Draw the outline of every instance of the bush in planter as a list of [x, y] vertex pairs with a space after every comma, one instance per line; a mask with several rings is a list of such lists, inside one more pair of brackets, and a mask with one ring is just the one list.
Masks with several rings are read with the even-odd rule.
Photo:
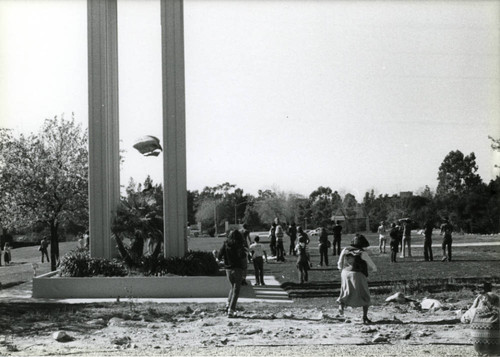
[[169, 274], [184, 276], [197, 276], [210, 275], [208, 276], [218, 275], [219, 271], [219, 267], [212, 253], [197, 251], [188, 251], [183, 258], [175, 257], [164, 258], [163, 256], [156, 258], [149, 256], [143, 257], [142, 266], [146, 275], [161, 276]]
[[90, 257], [89, 251], [85, 249], [78, 249], [68, 253], [62, 258], [59, 269], [60, 269], [60, 276], [73, 277], [111, 276], [126, 276], [128, 273], [126, 269], [122, 263], [118, 261], [101, 258], [94, 258]]

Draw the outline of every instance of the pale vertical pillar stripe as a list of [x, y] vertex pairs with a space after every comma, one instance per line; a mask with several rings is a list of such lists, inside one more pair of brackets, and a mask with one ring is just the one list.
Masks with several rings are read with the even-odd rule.
[[165, 224], [164, 235], [164, 256], [182, 256], [187, 248], [187, 238], [186, 234], [187, 216], [186, 163], [185, 99], [184, 66], [183, 12], [183, 0], [161, 0], [162, 51], [163, 125], [164, 162], [164, 220]]
[[92, 256], [110, 258], [115, 255], [114, 243], [111, 239], [111, 225], [119, 199], [120, 192], [119, 173], [119, 127], [118, 104], [118, 65], [117, 42], [117, 0], [87, 0], [88, 18], [88, 57], [89, 123], [89, 203], [90, 237], [90, 251]]

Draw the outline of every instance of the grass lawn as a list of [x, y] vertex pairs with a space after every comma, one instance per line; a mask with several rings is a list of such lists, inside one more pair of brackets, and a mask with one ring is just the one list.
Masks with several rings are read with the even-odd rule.
[[[421, 236], [414, 234], [412, 238], [412, 258], [397, 258], [397, 263], [390, 263], [389, 247], [386, 254], [380, 254], [378, 250], [378, 235], [369, 233], [367, 237], [371, 245], [368, 249], [369, 253], [377, 267], [378, 271], [369, 275], [369, 282], [412, 281], [438, 279], [454, 279], [479, 277], [500, 279], [500, 246], [453, 246], [453, 262], [441, 262], [442, 252], [440, 245], [441, 237], [436, 235], [433, 241], [434, 262], [424, 262], [423, 248], [418, 246], [424, 244]], [[317, 237], [312, 237], [310, 245], [310, 251], [313, 267], [309, 274], [309, 283], [340, 283], [340, 273], [336, 267], [338, 258], [331, 255], [333, 250], [329, 249], [329, 267], [319, 267], [319, 255], [317, 243]], [[264, 267], [266, 274], [275, 276], [282, 283], [291, 282], [295, 284], [298, 280], [295, 257], [287, 255], [285, 263], [270, 260]], [[220, 248], [225, 238], [194, 238], [189, 240], [189, 248], [193, 250], [200, 250], [209, 251]], [[493, 242], [500, 242], [500, 236], [454, 235], [453, 244], [459, 244]], [[349, 243], [353, 235], [349, 234], [342, 237], [342, 249]], [[285, 238], [285, 250], [288, 251], [289, 241]], [[250, 263], [248, 274], [253, 274], [253, 268]], [[261, 242], [268, 248], [267, 237]]]

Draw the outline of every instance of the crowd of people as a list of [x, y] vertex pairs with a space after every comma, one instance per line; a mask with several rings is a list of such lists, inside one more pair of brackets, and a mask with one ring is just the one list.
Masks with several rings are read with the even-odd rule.
[[[367, 324], [372, 323], [368, 317], [368, 309], [370, 305], [370, 295], [367, 278], [370, 270], [376, 273], [377, 269], [366, 249], [370, 245], [366, 237], [360, 234], [355, 234], [348, 246], [341, 250], [342, 226], [338, 221], [332, 226], [333, 244], [329, 239], [329, 233], [326, 227], [320, 227], [318, 234], [318, 247], [320, 258], [319, 266], [329, 266], [328, 250], [333, 246], [333, 256], [338, 255], [337, 267], [341, 272], [341, 284], [340, 295], [337, 301], [339, 305], [339, 313], [342, 314], [346, 306], [363, 308], [363, 322]], [[253, 263], [255, 276], [255, 285], [264, 286], [264, 260], [268, 263], [268, 256], [259, 236], [255, 236], [252, 243], [249, 227], [245, 224], [242, 230], [235, 229], [228, 232], [227, 238], [219, 251], [213, 251], [219, 261], [223, 262], [227, 278], [231, 286], [228, 298], [227, 311], [229, 318], [234, 316], [241, 286], [246, 284], [246, 279], [248, 263]], [[284, 236], [285, 232], [290, 238], [290, 246], [287, 254], [295, 256], [298, 279], [301, 284], [307, 283], [309, 279], [309, 271], [313, 265], [309, 251], [310, 237], [301, 226], [297, 226], [294, 222], [284, 228], [277, 217], [271, 225], [268, 235], [271, 257], [278, 262], [285, 262]], [[400, 258], [411, 257], [411, 243], [413, 223], [410, 219], [402, 219], [391, 224], [390, 230], [384, 221], [380, 222], [377, 232], [379, 237], [379, 254], [386, 254], [387, 232], [390, 239], [389, 245], [391, 254], [391, 262], [397, 262], [397, 255], [400, 254]], [[451, 249], [453, 226], [446, 218], [440, 228], [443, 239], [442, 245], [443, 255], [442, 261], [452, 261]], [[424, 261], [433, 261], [432, 244], [432, 235], [435, 227], [433, 221], [427, 220], [421, 233], [424, 237]]]

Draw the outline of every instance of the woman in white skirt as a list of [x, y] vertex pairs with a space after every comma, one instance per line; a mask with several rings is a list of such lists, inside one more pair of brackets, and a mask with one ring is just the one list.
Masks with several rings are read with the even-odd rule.
[[368, 247], [369, 243], [363, 235], [358, 234], [351, 240], [351, 245], [345, 248], [340, 255], [338, 262], [338, 269], [341, 270], [341, 288], [340, 295], [337, 301], [339, 304], [339, 313], [343, 314], [345, 306], [358, 307], [363, 307], [363, 323], [367, 324], [371, 323], [367, 315], [370, 302], [370, 294], [367, 279], [368, 273], [368, 269], [375, 272], [377, 268], [367, 253], [364, 249]]

